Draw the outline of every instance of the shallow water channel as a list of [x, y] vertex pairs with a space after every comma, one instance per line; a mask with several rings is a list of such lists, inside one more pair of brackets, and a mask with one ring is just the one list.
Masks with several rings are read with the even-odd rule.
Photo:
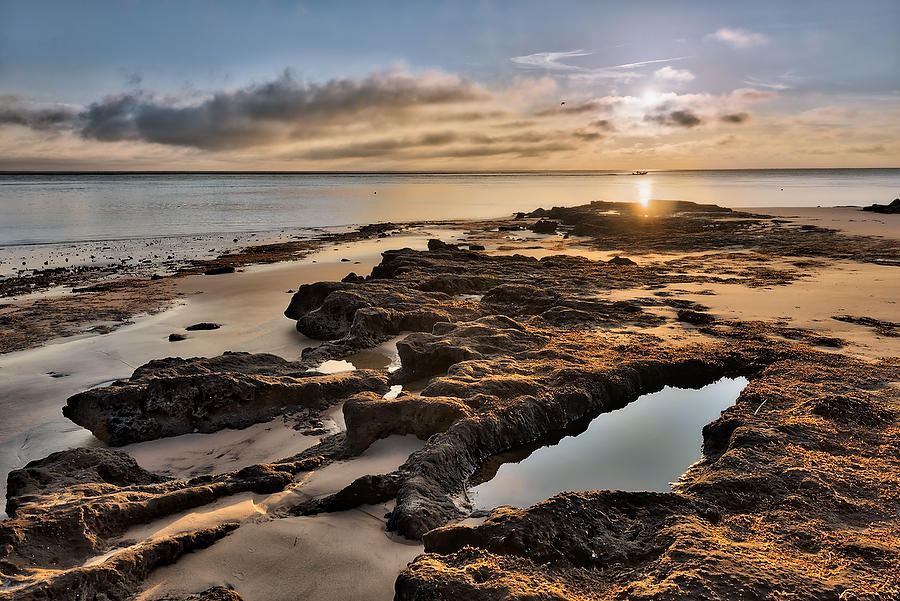
[[557, 444], [538, 448], [525, 457], [512, 455], [497, 458], [504, 461], [493, 478], [472, 488], [470, 494], [476, 508], [485, 509], [506, 505], [526, 507], [550, 497], [559, 492], [606, 489], [640, 491], [669, 491], [672, 483], [692, 464], [701, 458], [702, 427], [719, 416], [722, 411], [733, 404], [748, 382], [745, 377], [733, 379], [725, 378], [697, 390], [666, 387], [658, 392], [644, 395], [622, 409], [599, 415], [579, 435], [563, 437]]

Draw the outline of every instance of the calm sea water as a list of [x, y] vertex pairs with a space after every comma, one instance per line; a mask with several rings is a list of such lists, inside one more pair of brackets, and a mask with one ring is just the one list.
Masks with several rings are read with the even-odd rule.
[[624, 173], [428, 174], [155, 174], [0, 175], [0, 246], [258, 231], [344, 225], [385, 221], [494, 217], [543, 206], [582, 204], [594, 200], [637, 201], [651, 199], [676, 199], [710, 202], [730, 207], [858, 205], [889, 201], [900, 194], [900, 169], [664, 171], [636, 177]]

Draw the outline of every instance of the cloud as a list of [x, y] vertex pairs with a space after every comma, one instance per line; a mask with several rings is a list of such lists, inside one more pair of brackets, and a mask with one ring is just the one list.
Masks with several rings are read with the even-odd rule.
[[629, 63], [608, 67], [612, 69], [620, 69], [631, 68], [666, 62], [671, 62], [683, 60], [691, 57], [685, 56], [648, 60], [644, 61]]
[[768, 100], [778, 97], [778, 93], [764, 90], [759, 90], [752, 88], [739, 88], [731, 92], [730, 96], [733, 100], [741, 102], [751, 102]]
[[589, 125], [596, 128], [611, 132], [616, 131], [615, 127], [611, 121], [607, 119], [599, 119], [591, 122]]
[[594, 131], [589, 131], [582, 129], [573, 132], [573, 136], [580, 140], [587, 142], [597, 141], [604, 138], [604, 135]]
[[78, 108], [72, 106], [58, 103], [52, 104], [45, 104], [33, 103], [18, 95], [0, 95], [0, 125], [19, 125], [38, 130], [50, 130], [69, 125], [77, 114]]
[[543, 109], [535, 114], [540, 117], [563, 115], [575, 115], [587, 113], [606, 112], [611, 112], [620, 101], [617, 97], [604, 97], [572, 104], [567, 104], [558, 106], [551, 109]]
[[802, 112], [797, 117], [797, 121], [805, 124], [821, 126], [831, 126], [844, 124], [856, 118], [858, 113], [855, 109], [835, 106], [824, 106]]
[[564, 59], [594, 55], [591, 51], [581, 50], [573, 50], [562, 52], [542, 52], [510, 58], [510, 60], [521, 68], [536, 69], [563, 74], [573, 80], [590, 81], [607, 79], [629, 81], [642, 77], [642, 73], [633, 70], [648, 65], [684, 60], [690, 57], [684, 56], [640, 61], [596, 68], [584, 67], [569, 64], [561, 61]]
[[541, 52], [522, 56], [512, 57], [511, 61], [523, 68], [562, 71], [574, 71], [582, 69], [581, 67], [570, 65], [560, 62], [560, 59], [588, 56], [593, 53], [582, 50], [573, 50], [562, 52]]
[[683, 127], [690, 128], [700, 125], [702, 121], [696, 114], [689, 110], [675, 110], [665, 114], [649, 115], [645, 116], [644, 120], [658, 123], [662, 125]]
[[768, 37], [761, 33], [751, 32], [744, 29], [723, 28], [719, 29], [715, 32], [707, 35], [707, 38], [728, 44], [737, 49], [744, 49], [764, 45], [768, 43]]
[[375, 73], [361, 80], [338, 79], [322, 84], [301, 84], [288, 73], [269, 83], [218, 93], [196, 104], [186, 104], [141, 93], [114, 95], [92, 104], [79, 116], [82, 121], [81, 136], [104, 141], [139, 140], [147, 142], [214, 150], [240, 148], [308, 137], [328, 126], [369, 121], [397, 120], [422, 107], [451, 105], [489, 99], [490, 95], [478, 85], [460, 76], [431, 72], [416, 76], [397, 70]]
[[752, 76], [748, 76], [743, 82], [748, 85], [767, 88], [780, 91], [791, 89], [791, 86], [784, 83], [777, 82], [760, 79]]
[[852, 153], [869, 154], [877, 154], [884, 153], [887, 151], [886, 147], [882, 144], [874, 144], [876, 145], [864, 146], [857, 146], [849, 147], [845, 150]]
[[654, 77], [661, 80], [676, 82], [687, 82], [695, 79], [695, 75], [690, 71], [686, 69], [675, 69], [670, 66], [666, 66], [654, 72]]
[[315, 147], [293, 155], [301, 158], [319, 160], [380, 157], [389, 155], [406, 156], [413, 152], [416, 157], [427, 156], [433, 158], [445, 157], [486, 156], [508, 154], [524, 156], [538, 156], [545, 153], [574, 149], [563, 139], [568, 137], [583, 141], [593, 141], [602, 137], [600, 133], [576, 131], [566, 135], [560, 132], [543, 132], [530, 130], [517, 133], [498, 136], [491, 136], [480, 133], [462, 133], [454, 131], [429, 132], [420, 135], [388, 137], [359, 142], [354, 141]]
[[724, 123], [737, 124], [745, 123], [749, 119], [750, 115], [746, 112], [739, 112], [737, 113], [733, 113], [725, 114], [721, 115], [719, 119]]

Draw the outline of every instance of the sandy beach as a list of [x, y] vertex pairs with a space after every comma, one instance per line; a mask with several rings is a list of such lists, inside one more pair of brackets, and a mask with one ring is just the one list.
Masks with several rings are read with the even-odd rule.
[[[387, 238], [375, 237], [321, 245], [297, 260], [245, 265], [231, 274], [194, 275], [141, 282], [143, 286], [165, 290], [150, 311], [146, 306], [106, 333], [83, 333], [0, 355], [0, 371], [4, 376], [0, 453], [3, 476], [29, 462], [72, 447], [106, 448], [106, 444], [59, 414], [69, 396], [125, 378], [146, 362], [164, 357], [214, 357], [226, 351], [272, 354], [323, 374], [368, 368], [407, 378], [383, 398], [424, 399], [436, 377], [414, 378], [397, 347], [408, 332], [321, 355], [320, 341], [301, 334], [283, 313], [300, 285], [341, 280], [351, 272], [367, 276], [383, 261], [384, 250], [406, 248], [428, 254], [429, 240], [482, 247], [484, 256], [519, 260], [562, 256], [602, 266], [620, 256], [631, 256], [643, 270], [665, 276], [614, 279], [588, 301], [638, 304], [641, 318], [611, 317], [594, 331], [609, 342], [653, 339], [657, 348], [683, 349], [692, 344], [708, 344], [716, 334], [701, 322], [692, 323], [681, 313], [690, 306], [714, 323], [764, 324], [772, 338], [790, 346], [801, 339], [823, 353], [833, 353], [874, 364], [900, 355], [900, 340], [895, 331], [900, 284], [895, 265], [822, 257], [804, 260], [762, 251], [737, 245], [713, 251], [617, 248], [569, 227], [545, 234], [499, 228], [513, 220], [471, 221], [410, 227]], [[241, 491], [129, 526], [107, 539], [104, 552], [72, 563], [87, 570], [171, 538], [224, 527], [237, 529], [219, 541], [151, 572], [134, 597], [142, 600], [183, 598], [215, 586], [229, 587], [245, 599], [388, 599], [393, 595], [395, 578], [408, 566], [430, 566], [419, 554], [436, 549], [413, 535], [386, 531], [396, 501], [367, 502], [365, 490], [347, 507], [320, 511], [362, 477], [396, 474], [425, 446], [426, 434], [386, 437], [355, 457], [329, 456], [330, 441], [358, 435], [367, 426], [355, 420], [348, 428], [345, 408], [338, 402], [318, 415], [318, 427], [312, 430], [303, 409], [238, 430], [230, 429], [137, 442], [121, 447], [143, 469], [181, 483], [193, 478], [230, 478], [256, 466], [297, 465], [322, 453], [326, 460], [322, 468], [290, 468], [291, 484], [269, 493]], [[799, 231], [801, 225], [822, 226], [850, 236], [866, 236], [896, 249], [900, 236], [900, 215], [871, 216], [846, 208], [770, 210], [789, 225], [765, 226]], [[482, 302], [484, 293], [462, 291], [440, 301], [459, 311]], [[66, 570], [48, 570], [20, 579], [12, 593], [37, 581], [51, 583]], [[4, 298], [5, 310], [36, 302], [32, 295]], [[186, 331], [186, 326], [204, 322], [219, 324], [218, 329]], [[462, 520], [470, 528], [487, 528], [482, 517]], [[498, 346], [506, 352], [517, 344], [512, 339]], [[185, 340], [169, 342], [170, 333], [184, 334]], [[767, 213], [770, 209], [755, 209], [749, 215]]]

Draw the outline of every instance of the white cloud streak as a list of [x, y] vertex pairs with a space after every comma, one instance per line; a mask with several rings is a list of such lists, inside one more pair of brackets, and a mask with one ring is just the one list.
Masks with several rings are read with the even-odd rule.
[[666, 66], [654, 72], [654, 77], [660, 80], [681, 83], [688, 82], [695, 79], [695, 75], [690, 71], [686, 69], [675, 69], [670, 66]]
[[753, 32], [744, 29], [726, 28], [719, 28], [715, 33], [708, 34], [707, 38], [728, 44], [737, 49], [744, 49], [767, 44], [769, 40], [768, 37], [761, 33]]

